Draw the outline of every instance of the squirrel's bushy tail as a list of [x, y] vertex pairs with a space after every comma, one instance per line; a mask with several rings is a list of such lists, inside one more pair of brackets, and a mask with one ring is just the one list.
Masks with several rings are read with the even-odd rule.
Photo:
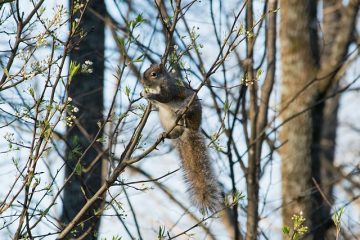
[[202, 213], [214, 212], [220, 209], [222, 205], [222, 198], [219, 186], [208, 155], [205, 143], [204, 138], [200, 132], [190, 129], [186, 129], [178, 140], [178, 147], [182, 161], [186, 181], [188, 184], [188, 189], [193, 201], [199, 208]]

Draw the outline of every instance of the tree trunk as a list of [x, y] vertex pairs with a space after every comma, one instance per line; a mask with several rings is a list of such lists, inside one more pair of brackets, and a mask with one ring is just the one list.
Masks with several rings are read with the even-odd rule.
[[309, 108], [314, 103], [313, 99], [316, 92], [314, 87], [305, 87], [313, 81], [314, 81], [318, 67], [319, 58], [317, 42], [316, 21], [316, 9], [317, 5], [316, 1], [308, 0], [299, 1], [293, 0], [280, 0], [281, 16], [280, 34], [281, 46], [282, 76], [282, 96], [281, 103], [282, 119], [289, 122], [285, 123], [280, 134], [280, 139], [284, 144], [280, 151], [282, 159], [282, 186], [283, 208], [283, 220], [285, 225], [292, 226], [292, 216], [301, 212], [307, 220], [306, 224], [311, 227], [311, 191], [313, 186], [312, 181], [312, 169], [311, 152], [313, 124], [311, 112], [307, 111], [295, 117], [294, 115]]
[[[359, 0], [350, 0], [347, 6], [343, 6], [342, 0], [335, 0], [323, 1], [323, 23], [322, 42], [318, 40], [317, 29], [318, 31], [316, 1], [280, 0], [281, 26], [280, 36], [281, 42], [282, 76], [283, 83], [282, 88], [281, 111], [282, 117], [285, 122], [280, 134], [280, 139], [285, 145], [280, 151], [282, 163], [283, 220], [285, 225], [292, 226], [291, 216], [302, 212], [307, 221], [306, 225], [310, 227], [309, 239], [325, 239], [325, 231], [331, 223], [330, 214], [331, 200], [327, 202], [327, 195], [331, 196], [332, 186], [332, 176], [324, 169], [323, 162], [333, 164], [335, 144], [338, 98], [325, 101], [325, 97], [331, 88], [339, 79], [338, 74], [346, 59], [346, 55], [351, 38], [359, 5]], [[319, 52], [319, 42], [323, 44], [320, 59]], [[338, 34], [340, 27], [342, 34]]]
[[[103, 103], [104, 59], [104, 32], [105, 26], [104, 22], [93, 14], [90, 10], [90, 7], [103, 17], [106, 13], [104, 1], [90, 1], [80, 23], [80, 28], [86, 32], [85, 38], [81, 40], [78, 38], [74, 38], [74, 47], [70, 54], [70, 60], [82, 64], [88, 60], [93, 62], [92, 69], [92, 73], [79, 73], [73, 79], [69, 88], [69, 95], [72, 99], [73, 105], [79, 109], [77, 115], [77, 123], [67, 128], [66, 169], [65, 179], [71, 178], [64, 189], [62, 222], [65, 224], [71, 221], [88, 200], [99, 188], [103, 182], [105, 177], [104, 172], [105, 162], [101, 157], [97, 157], [101, 152], [102, 148], [102, 144], [97, 141], [85, 152], [85, 151], [91, 144], [99, 130], [98, 123], [103, 121]], [[96, 239], [96, 234], [98, 230], [100, 221], [99, 211], [104, 203], [104, 199], [99, 199], [97, 203], [84, 215], [83, 223], [79, 225], [73, 233], [73, 237], [77, 237], [87, 235], [84, 239]], [[80, 1], [85, 4], [87, 1]], [[70, 0], [70, 5], [74, 2]], [[98, 137], [102, 136], [101, 132]]]

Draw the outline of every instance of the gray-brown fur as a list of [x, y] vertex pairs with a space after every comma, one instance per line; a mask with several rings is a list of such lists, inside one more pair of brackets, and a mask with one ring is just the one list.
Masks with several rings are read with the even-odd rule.
[[[185, 92], [190, 91], [192, 89], [187, 89], [182, 81], [178, 81], [169, 74], [162, 65], [156, 65], [152, 64], [144, 73], [141, 82], [145, 88], [145, 92], [146, 96], [144, 97], [161, 102], [162, 103], [167, 103], [174, 100], [174, 97], [179, 98], [177, 97], [185, 96]], [[146, 93], [146, 88], [151, 89], [155, 89], [160, 88], [158, 93]], [[169, 81], [170, 78], [173, 81]]]
[[190, 195], [194, 203], [198, 206], [202, 213], [213, 212], [220, 209], [221, 205], [221, 193], [213, 170], [209, 161], [209, 158], [203, 135], [197, 131], [186, 129], [178, 141], [177, 144], [182, 161], [186, 182], [188, 183]]
[[[189, 191], [193, 201], [203, 213], [214, 212], [221, 207], [221, 196], [218, 184], [210, 162], [204, 138], [199, 131], [201, 120], [202, 111], [200, 101], [196, 99], [174, 129], [170, 133], [167, 137], [174, 139], [180, 154], [184, 171], [185, 177], [189, 187]], [[188, 84], [171, 76], [162, 65], [152, 65], [145, 71], [141, 82], [145, 89], [141, 94], [158, 107], [160, 120], [165, 131], [169, 131], [173, 126], [178, 116], [179, 111], [188, 104], [194, 92]]]

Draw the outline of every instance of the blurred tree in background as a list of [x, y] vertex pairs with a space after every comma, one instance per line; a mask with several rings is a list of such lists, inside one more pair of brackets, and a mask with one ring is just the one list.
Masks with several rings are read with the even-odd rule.
[[[251, 1], [143, 0], [73, 1], [12, 0], [0, 2], [0, 143], [0, 180], [3, 186], [0, 192], [0, 235], [2, 239], [104, 239], [300, 239], [355, 239], [360, 237], [359, 206], [360, 191], [358, 143], [360, 139], [357, 104], [360, 86], [359, 51], [359, 0], [300, 1], [288, 0]], [[152, 63], [158, 63], [166, 58], [166, 68], [189, 83], [196, 90], [203, 107], [202, 131], [205, 136], [211, 159], [224, 195], [224, 205], [217, 212], [203, 216], [190, 201], [181, 172], [179, 157], [170, 141], [164, 138], [155, 109], [140, 96], [142, 89], [139, 83], [142, 73]]]
[[332, 189], [334, 182], [334, 174], [328, 170], [334, 163], [335, 142], [337, 123], [337, 107], [339, 99], [338, 95], [340, 90], [338, 82], [347, 66], [349, 59], [348, 55], [350, 43], [355, 40], [355, 23], [359, 5], [359, 1], [350, 1], [347, 6], [343, 6], [342, 1], [324, 1], [322, 5], [322, 13], [321, 26], [318, 25], [319, 13], [317, 2], [311, 1], [281, 1], [281, 28], [280, 33], [282, 73], [282, 112], [284, 120], [292, 118], [283, 126], [280, 137], [281, 141], [286, 142], [280, 151], [282, 159], [282, 188], [284, 205], [283, 210], [283, 218], [285, 223], [290, 225], [292, 216], [296, 213], [302, 211], [310, 227], [310, 234], [309, 239], [330, 239], [325, 237], [326, 231], [335, 227], [331, 220], [330, 210], [332, 203]]
[[[71, 221], [84, 205], [89, 198], [91, 198], [104, 182], [107, 170], [106, 163], [103, 156], [106, 152], [103, 148], [102, 141], [96, 141], [103, 138], [103, 129], [100, 127], [103, 122], [103, 93], [105, 62], [104, 58], [105, 50], [105, 22], [95, 14], [106, 16], [105, 2], [101, 1], [82, 1], [76, 2], [70, 1], [69, 3], [71, 14], [70, 22], [80, 29], [71, 40], [72, 48], [69, 55], [73, 69], [80, 66], [82, 71], [74, 76], [68, 89], [73, 111], [68, 114], [66, 118], [76, 117], [73, 124], [68, 124], [66, 136], [65, 179], [68, 183], [64, 187], [63, 204], [63, 208], [61, 220], [64, 226]], [[83, 236], [82, 239], [92, 239], [97, 233], [100, 225], [99, 221], [102, 210], [104, 206], [104, 196], [101, 196], [82, 217], [83, 224], [77, 228], [74, 235], [78, 237]], [[75, 10], [82, 7], [88, 9], [83, 12]], [[70, 24], [70, 31], [73, 31], [74, 25]]]

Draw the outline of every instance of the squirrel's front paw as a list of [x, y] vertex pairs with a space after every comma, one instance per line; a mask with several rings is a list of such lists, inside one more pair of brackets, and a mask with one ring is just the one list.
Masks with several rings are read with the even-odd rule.
[[148, 98], [148, 93], [145, 92], [145, 91], [141, 91], [143, 92], [140, 92], [140, 96], [144, 98]]
[[160, 140], [160, 139], [164, 142], [166, 138], [168, 138], [169, 137], [167, 132], [162, 132], [160, 135], [158, 140]]
[[161, 136], [163, 139], [168, 138], [169, 138], [169, 136], [167, 132], [163, 132], [162, 131]]

